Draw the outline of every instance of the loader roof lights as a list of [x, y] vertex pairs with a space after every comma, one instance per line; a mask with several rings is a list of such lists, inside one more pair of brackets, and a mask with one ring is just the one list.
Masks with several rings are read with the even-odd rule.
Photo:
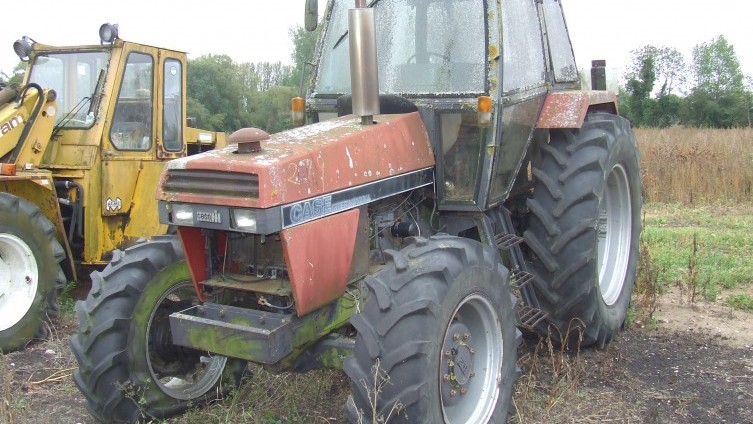
[[32, 39], [24, 35], [22, 38], [14, 42], [13, 47], [14, 51], [18, 56], [21, 61], [27, 62], [31, 53], [32, 49], [32, 45], [34, 42]]
[[116, 24], [105, 23], [100, 27], [99, 32], [100, 39], [102, 44], [112, 44], [118, 37], [118, 25]]

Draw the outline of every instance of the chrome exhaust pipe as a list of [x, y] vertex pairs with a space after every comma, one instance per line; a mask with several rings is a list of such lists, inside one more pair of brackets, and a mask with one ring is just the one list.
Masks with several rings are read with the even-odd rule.
[[352, 104], [353, 113], [361, 118], [361, 124], [366, 125], [373, 124], [373, 116], [380, 113], [379, 100], [378, 66], [377, 59], [375, 21], [374, 10], [366, 6], [366, 0], [355, 0], [355, 8], [349, 10], [349, 40]]

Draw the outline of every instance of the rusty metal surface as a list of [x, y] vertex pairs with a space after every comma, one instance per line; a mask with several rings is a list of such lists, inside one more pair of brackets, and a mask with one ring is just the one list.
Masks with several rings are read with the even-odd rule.
[[537, 123], [537, 128], [580, 128], [582, 125], [589, 107], [597, 105], [616, 104], [616, 97], [613, 93], [606, 91], [564, 91], [562, 92], [550, 92], [547, 96]]
[[[434, 157], [426, 130], [418, 113], [396, 115], [379, 115], [375, 117], [376, 124], [363, 126], [355, 116], [350, 115], [278, 133], [261, 142], [261, 151], [253, 154], [238, 154], [235, 144], [218, 150], [169, 162], [162, 175], [157, 197], [162, 200], [244, 207], [265, 208], [298, 201], [334, 191], [433, 166]], [[193, 193], [188, 188], [180, 192], [166, 191], [163, 185], [171, 171], [183, 169], [233, 172], [257, 175], [259, 182], [259, 198], [234, 196], [230, 198], [221, 194]]]
[[301, 316], [337, 299], [344, 293], [351, 267], [360, 212], [357, 208], [345, 212], [324, 218], [281, 231], [284, 254], [292, 286], [297, 313]]

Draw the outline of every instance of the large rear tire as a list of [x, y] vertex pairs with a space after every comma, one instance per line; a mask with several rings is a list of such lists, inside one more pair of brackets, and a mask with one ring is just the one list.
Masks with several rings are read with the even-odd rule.
[[56, 230], [52, 223], [43, 215], [38, 207], [23, 199], [7, 193], [0, 193], [0, 351], [7, 352], [22, 348], [30, 339], [44, 337], [46, 333], [44, 322], [58, 315], [57, 292], [65, 285], [65, 278], [59, 263], [65, 258], [65, 252], [56, 238]]
[[351, 422], [382, 422], [388, 419], [392, 423], [507, 423], [516, 371], [516, 352], [519, 341], [513, 304], [508, 285], [508, 271], [500, 264], [498, 252], [475, 241], [439, 234], [430, 239], [418, 238], [400, 252], [388, 251], [391, 261], [381, 270], [366, 280], [370, 294], [361, 312], [351, 320], [357, 332], [354, 355], [345, 361], [345, 371], [351, 380], [352, 394], [346, 406], [346, 412]]
[[74, 381], [87, 400], [87, 409], [101, 422], [134, 422], [144, 419], [162, 419], [181, 412], [190, 406], [214, 400], [239, 383], [245, 365], [242, 361], [232, 360], [172, 344], [168, 316], [173, 313], [198, 303], [178, 237], [163, 236], [115, 253], [112, 262], [101, 272], [92, 272], [92, 288], [86, 300], [77, 302], [76, 307], [81, 330], [71, 338], [71, 347], [80, 367], [73, 374]]
[[642, 201], [638, 155], [633, 134], [628, 121], [621, 117], [604, 113], [589, 114], [580, 130], [552, 130], [549, 144], [542, 144], [532, 163], [532, 170], [535, 182], [533, 197], [527, 201], [531, 216], [524, 238], [532, 253], [532, 264], [538, 278], [533, 281], [542, 309], [548, 312], [556, 331], [541, 327], [542, 333], [551, 335], [556, 342], [573, 344], [580, 340], [582, 346], [595, 345], [602, 347], [612, 339], [625, 320], [637, 271], [639, 239], [641, 229], [640, 214]]

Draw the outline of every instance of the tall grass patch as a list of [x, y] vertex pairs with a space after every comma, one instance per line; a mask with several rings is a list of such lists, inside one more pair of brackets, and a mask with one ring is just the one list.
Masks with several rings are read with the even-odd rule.
[[644, 206], [645, 216], [645, 224], [642, 236], [651, 252], [652, 258], [662, 271], [658, 276], [659, 284], [665, 288], [676, 284], [689, 295], [700, 294], [710, 301], [714, 301], [721, 290], [730, 290], [753, 283], [753, 202], [732, 206], [724, 206], [718, 205], [687, 208], [679, 204], [648, 204]]
[[665, 129], [636, 128], [635, 133], [640, 154], [643, 183], [644, 199], [648, 202], [676, 202], [699, 205], [720, 203], [731, 204], [753, 201], [753, 128], [729, 129], [707, 129], [674, 127]]

